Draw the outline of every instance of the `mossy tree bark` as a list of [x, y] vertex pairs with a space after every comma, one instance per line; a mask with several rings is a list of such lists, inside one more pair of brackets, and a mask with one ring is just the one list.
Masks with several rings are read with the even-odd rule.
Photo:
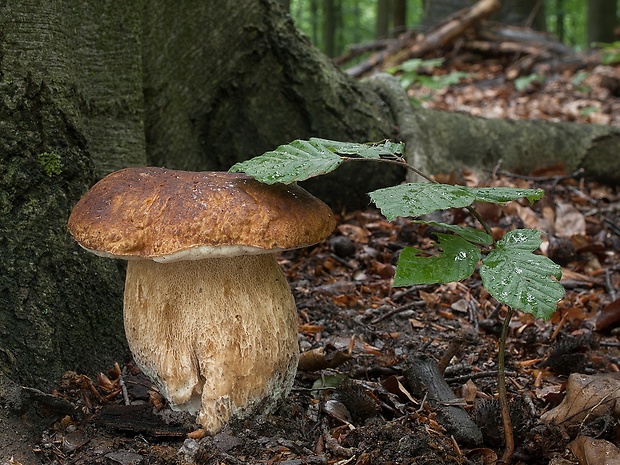
[[68, 369], [90, 371], [95, 367], [104, 368], [123, 356], [124, 342], [120, 301], [122, 297], [122, 277], [113, 261], [105, 262], [83, 253], [70, 238], [66, 230], [66, 221], [71, 208], [101, 173], [120, 165], [145, 164], [139, 36], [140, 30], [139, 9], [112, 2], [16, 1], [3, 3], [0, 9], [0, 203], [0, 374], [24, 384], [42, 387]]
[[406, 143], [406, 157], [408, 162], [425, 173], [457, 173], [466, 168], [488, 176], [496, 167], [522, 174], [553, 165], [563, 165], [568, 172], [583, 170], [583, 176], [612, 184], [620, 182], [620, 158], [617, 153], [620, 142], [620, 129], [612, 126], [588, 124], [560, 123], [538, 120], [502, 120], [481, 118], [455, 112], [414, 109], [395, 78], [385, 74], [378, 74], [369, 79], [369, 83], [393, 109], [400, 132], [400, 136]]
[[[316, 136], [348, 140], [376, 140], [396, 135], [392, 113], [375, 92], [357, 85], [339, 72], [299, 34], [275, 1], [248, 0], [233, 7], [221, 0], [145, 3], [83, 2], [78, 4], [64, 0], [41, 2], [23, 0], [2, 4], [0, 16], [0, 255], [0, 402], [8, 390], [7, 381], [45, 388], [69, 368], [86, 372], [104, 369], [125, 354], [122, 314], [123, 270], [113, 261], [95, 257], [80, 249], [65, 230], [68, 214], [85, 190], [104, 174], [122, 167], [150, 164], [193, 170], [221, 169], [296, 138]], [[398, 171], [384, 172], [369, 183], [371, 169], [364, 174], [349, 172], [350, 183], [334, 178], [324, 180], [321, 186], [332, 186], [334, 203], [368, 203], [362, 191], [368, 186], [397, 182], [403, 175]]]
[[537, 120], [518, 121], [486, 119], [458, 113], [449, 113], [438, 111], [415, 112], [413, 128], [419, 136], [407, 160], [427, 172], [436, 173], [459, 172], [465, 168], [489, 175], [496, 168], [527, 175], [534, 170], [560, 164], [569, 174], [582, 168], [584, 176], [616, 184], [620, 179], [620, 158], [617, 151], [620, 146], [620, 130], [612, 126], [569, 123], [555, 123]]

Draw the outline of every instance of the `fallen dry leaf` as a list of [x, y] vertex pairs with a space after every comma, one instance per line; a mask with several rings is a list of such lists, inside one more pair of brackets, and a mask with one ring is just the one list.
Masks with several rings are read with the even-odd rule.
[[554, 228], [556, 236], [565, 237], [571, 237], [575, 235], [585, 235], [586, 231], [586, 223], [584, 215], [571, 203], [563, 202], [557, 202], [556, 207]]
[[352, 358], [351, 356], [343, 352], [331, 349], [327, 353], [325, 347], [320, 347], [307, 351], [301, 353], [298, 364], [298, 369], [301, 371], [317, 371], [329, 368], [335, 368]]
[[399, 397], [401, 401], [406, 402], [411, 402], [415, 404], [420, 404], [412, 396], [409, 392], [403, 385], [398, 377], [391, 375], [384, 380], [381, 384], [387, 391]]
[[596, 320], [596, 330], [601, 331], [617, 325], [620, 321], [620, 297], [604, 307], [597, 315]]
[[337, 229], [342, 235], [347, 237], [354, 242], [362, 244], [368, 244], [368, 239], [371, 234], [369, 231], [359, 226], [351, 224], [341, 224], [337, 226]]
[[474, 448], [467, 452], [467, 456], [468, 458], [476, 460], [477, 463], [481, 463], [484, 465], [495, 465], [498, 459], [497, 455], [492, 449], [486, 448]]
[[620, 396], [620, 376], [615, 373], [609, 373], [594, 375], [575, 373], [569, 376], [564, 400], [558, 406], [542, 415], [541, 420], [546, 423], [568, 426], [577, 424], [587, 419], [594, 419], [612, 410], [617, 417], [620, 413], [618, 403]]
[[613, 444], [605, 440], [592, 438], [584, 436], [580, 436], [567, 445], [569, 449], [577, 459], [580, 465], [620, 465], [620, 450]]

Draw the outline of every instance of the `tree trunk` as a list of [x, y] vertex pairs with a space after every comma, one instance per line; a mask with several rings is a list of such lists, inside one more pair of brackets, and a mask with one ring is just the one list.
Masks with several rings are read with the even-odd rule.
[[560, 42], [563, 42], [565, 37], [564, 30], [565, 13], [564, 8], [565, 8], [564, 4], [564, 0], [556, 0], [555, 11], [556, 16], [555, 23], [556, 27], [555, 34]]
[[407, 96], [396, 79], [388, 75], [377, 75], [370, 82], [399, 116], [398, 123], [401, 128], [401, 139], [407, 142], [406, 157], [409, 163], [426, 173], [457, 173], [465, 167], [487, 176], [501, 163], [501, 169], [527, 174], [536, 169], [560, 163], [570, 173], [582, 168], [584, 176], [615, 184], [620, 181], [620, 159], [617, 155], [617, 149], [620, 145], [620, 129], [612, 126], [587, 124], [563, 123], [529, 120], [501, 120], [480, 118], [458, 113], [433, 110], [412, 109]]
[[123, 3], [23, 2], [4, 3], [0, 15], [0, 47], [2, 51], [0, 121], [0, 298], [0, 374], [40, 388], [69, 368], [90, 371], [94, 366], [103, 369], [123, 357], [125, 344], [122, 329], [122, 277], [114, 261], [105, 261], [84, 253], [67, 237], [66, 220], [73, 205], [100, 174], [123, 166], [144, 164], [146, 160], [142, 114], [142, 93], [139, 44], [140, 12], [138, 7]]
[[[2, 59], [0, 117], [0, 318], [0, 374], [21, 384], [45, 387], [69, 368], [83, 371], [104, 370], [126, 353], [121, 319], [123, 272], [114, 261], [98, 258], [80, 249], [66, 232], [66, 221], [73, 206], [89, 186], [106, 173], [125, 166], [142, 165], [149, 164], [192, 170], [221, 169], [295, 139], [315, 136], [354, 141], [379, 140], [396, 135], [392, 114], [378, 96], [336, 70], [327, 58], [305, 42], [278, 5], [272, 2], [247, 0], [231, 9], [227, 1], [160, 2], [144, 5], [80, 3], [58, 0], [51, 2], [14, 2], [3, 7], [0, 17]], [[351, 169], [309, 185], [331, 193], [332, 204], [366, 205], [366, 187], [390, 184], [402, 178], [402, 170], [376, 173], [370, 167], [364, 172]]]
[[406, 31], [407, 27], [407, 0], [394, 0], [393, 17], [393, 36], [396, 37], [400, 34]]
[[[209, 170], [227, 170], [231, 165], [296, 139], [315, 136], [356, 141], [379, 140], [396, 135], [392, 115], [377, 95], [343, 75], [322, 53], [307, 44], [288, 17], [280, 13], [269, 0], [246, 0], [231, 9], [230, 3], [223, 0], [149, 3], [144, 11], [143, 52], [142, 60], [145, 103], [145, 124], [149, 164], [180, 169]], [[367, 199], [360, 191], [397, 181], [399, 171], [376, 172], [369, 167], [362, 171], [347, 171], [323, 178], [308, 184], [332, 205], [366, 205]]]
[[588, 43], [592, 44], [597, 42], [610, 43], [615, 40], [614, 30], [617, 20], [617, 2], [614, 0], [588, 0], [587, 5], [587, 27]]
[[375, 36], [377, 40], [385, 39], [388, 38], [389, 32], [390, 1], [391, 0], [378, 0], [376, 8], [376, 27]]
[[318, 30], [319, 30], [318, 24], [319, 14], [319, 9], [318, 0], [310, 0], [309, 5], [310, 16], [312, 36], [311, 37], [312, 43], [318, 44], [319, 38]]
[[331, 57], [335, 56], [335, 46], [336, 24], [336, 15], [335, 0], [323, 0], [323, 29], [322, 27], [323, 37], [322, 43], [324, 52], [327, 56]]

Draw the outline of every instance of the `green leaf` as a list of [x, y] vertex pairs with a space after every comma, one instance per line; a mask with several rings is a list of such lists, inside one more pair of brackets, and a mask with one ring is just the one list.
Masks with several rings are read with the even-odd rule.
[[401, 72], [407, 74], [413, 74], [417, 76], [417, 72], [422, 68], [427, 68], [431, 70], [442, 65], [445, 59], [441, 58], [431, 59], [426, 60], [419, 58], [412, 58], [414, 59], [407, 60], [395, 67], [389, 69], [387, 73], [394, 74]]
[[342, 142], [316, 138], [311, 138], [310, 143], [314, 142], [319, 143], [333, 152], [339, 155], [346, 156], [353, 156], [372, 159], [379, 159], [383, 156], [403, 155], [404, 151], [404, 143], [395, 143], [388, 140], [378, 143], [361, 144], [357, 143]]
[[424, 284], [445, 283], [459, 281], [468, 277], [473, 273], [481, 255], [480, 250], [462, 237], [438, 233], [439, 245], [444, 251], [438, 255], [430, 257], [418, 257], [419, 250], [409, 247], [403, 249], [399, 257], [393, 284], [396, 287]]
[[409, 183], [376, 190], [369, 194], [372, 200], [389, 221], [399, 216], [406, 216], [417, 217], [434, 211], [457, 207], [464, 207], [470, 205], [475, 199], [466, 187], [432, 183]]
[[320, 140], [310, 141], [296, 140], [289, 144], [280, 146], [275, 150], [234, 165], [230, 168], [231, 172], [244, 172], [261, 182], [268, 184], [282, 183], [289, 184], [333, 171], [344, 161], [341, 157], [333, 153], [329, 148], [321, 144]]
[[545, 256], [532, 253], [541, 245], [540, 231], [524, 229], [509, 231], [501, 240], [496, 243], [496, 247], [482, 262], [480, 273], [484, 285], [491, 295], [500, 302], [540, 318], [549, 319], [556, 309], [558, 302], [564, 294], [564, 288], [559, 282], [562, 273], [561, 267]]
[[527, 198], [532, 203], [540, 199], [544, 194], [544, 190], [540, 189], [509, 188], [507, 187], [485, 187], [483, 188], [471, 188], [471, 193], [475, 196], [475, 200], [479, 202], [498, 203], [504, 203], [522, 198]]
[[491, 245], [493, 242], [493, 238], [485, 232], [471, 227], [458, 226], [439, 222], [419, 220], [417, 220], [413, 223], [431, 225], [436, 226], [447, 230], [460, 236], [470, 242], [480, 245]]
[[364, 158], [379, 159], [383, 156], [392, 156], [403, 153], [404, 144], [387, 141], [377, 144], [365, 144], [341, 142], [317, 138], [312, 138], [307, 141], [303, 140], [296, 140], [288, 144], [279, 146], [277, 149], [243, 162], [237, 163], [231, 167], [230, 172], [244, 172], [261, 182], [268, 184], [280, 183], [289, 184], [325, 174], [335, 170], [345, 161], [345, 156], [354, 156]]
[[528, 189], [497, 187], [481, 188], [473, 188], [443, 184], [431, 183], [410, 183], [381, 189], [374, 191], [369, 194], [372, 200], [382, 212], [387, 219], [391, 220], [399, 216], [406, 216], [417, 217], [438, 210], [466, 207], [476, 201], [495, 203], [503, 203], [525, 197], [531, 202], [540, 199], [545, 192], [540, 189]]

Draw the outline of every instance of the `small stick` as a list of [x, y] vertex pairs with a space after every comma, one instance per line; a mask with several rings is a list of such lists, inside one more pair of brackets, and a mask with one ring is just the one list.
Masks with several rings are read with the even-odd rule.
[[444, 375], [447, 367], [450, 363], [450, 361], [454, 355], [456, 355], [463, 344], [465, 340], [461, 337], [457, 337], [451, 341], [446, 351], [437, 364], [440, 374]]
[[615, 289], [611, 281], [611, 271], [608, 269], [606, 269], [605, 274], [605, 286], [608, 294], [612, 302], [616, 300], [617, 298], [617, 294]]
[[[451, 377], [446, 378], [446, 381], [451, 384], [461, 384], [471, 379], [472, 380], [493, 377], [497, 377], [497, 371], [486, 371], [482, 372], [473, 373]], [[517, 376], [517, 373], [512, 371], [508, 372], [505, 372], [505, 375], [512, 377]]]
[[375, 324], [393, 316], [399, 313], [406, 311], [410, 309], [425, 306], [426, 302], [422, 300], [418, 301], [414, 301], [395, 308], [371, 320], [370, 324]]
[[130, 401], [127, 388], [123, 378], [126, 371], [126, 367], [123, 367], [121, 374], [119, 376], [119, 384], [121, 388], [122, 393], [125, 405], [130, 405]]

